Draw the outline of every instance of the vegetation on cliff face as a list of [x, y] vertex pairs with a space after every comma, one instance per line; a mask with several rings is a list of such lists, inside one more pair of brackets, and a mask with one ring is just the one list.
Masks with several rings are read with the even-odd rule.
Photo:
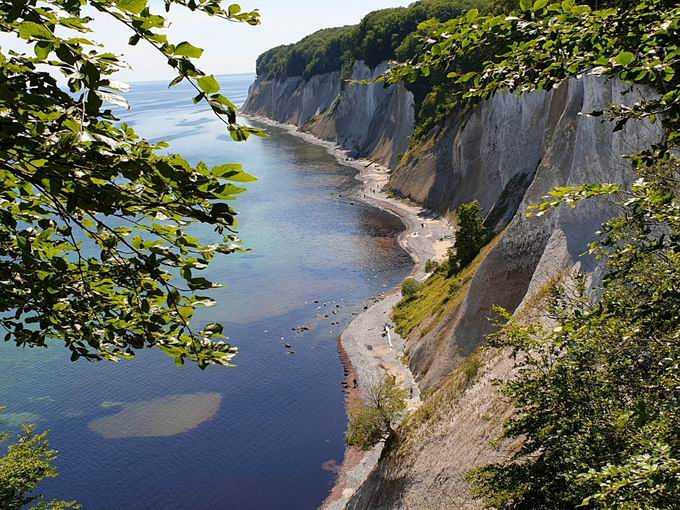
[[501, 236], [496, 236], [464, 267], [457, 271], [451, 271], [448, 261], [440, 264], [434, 272], [424, 281], [419, 284], [415, 294], [407, 295], [397, 303], [392, 313], [392, 319], [395, 323], [395, 331], [404, 337], [417, 333], [421, 337], [428, 333], [442, 318], [461, 304], [465, 297], [471, 280], [477, 270], [497, 241]]
[[[560, 3], [522, 0], [518, 11], [509, 16], [481, 16], [476, 10], [446, 23], [421, 25], [428, 51], [410, 64], [398, 67], [389, 73], [389, 82], [442, 72], [455, 84], [451, 89], [458, 107], [468, 108], [504, 90], [519, 93], [552, 88], [565, 80], [588, 73], [615, 76], [632, 84], [653, 87], [659, 94], [643, 94], [634, 105], [611, 104], [607, 110], [590, 112], [590, 116], [611, 118], [617, 131], [632, 119], [662, 123], [666, 135], [661, 142], [640, 153], [629, 155], [639, 178], [630, 191], [604, 183], [556, 188], [546, 202], [535, 207], [531, 214], [547, 214], [554, 206], [576, 206], [578, 201], [605, 195], [618, 197], [621, 213], [604, 225], [601, 240], [591, 245], [591, 253], [602, 261], [605, 277], [597, 289], [587, 289], [582, 276], [575, 277], [576, 284], [555, 287], [544, 318], [524, 324], [505, 313], [506, 324], [491, 339], [492, 346], [513, 348], [517, 356], [518, 377], [504, 389], [517, 410], [505, 427], [505, 438], [522, 440], [522, 447], [508, 459], [471, 473], [476, 492], [490, 507], [510, 509], [565, 509], [579, 506], [609, 509], [676, 509], [680, 494], [680, 163], [675, 155], [680, 137], [680, 9], [675, 1], [612, 2], [610, 7], [598, 10], [566, 0]], [[458, 60], [470, 52], [491, 50], [494, 54], [477, 69], [460, 69]]]
[[[159, 347], [180, 364], [190, 359], [203, 368], [210, 364], [228, 365], [237, 350], [222, 340], [222, 325], [211, 324], [196, 332], [189, 326], [194, 309], [212, 302], [196, 293], [214, 286], [199, 273], [217, 255], [238, 250], [235, 211], [226, 203], [245, 190], [235, 184], [254, 180], [237, 164], [191, 165], [178, 154], [161, 153], [168, 144], [143, 141], [128, 125], [119, 123], [108, 105], [127, 106], [125, 99], [116, 93], [128, 88], [110, 77], [126, 64], [85, 37], [91, 32], [88, 9], [118, 21], [132, 46], [141, 41], [150, 44], [177, 74], [171, 85], [188, 81], [196, 91], [195, 102], [206, 102], [236, 141], [261, 132], [236, 123], [235, 106], [221, 94], [217, 80], [194, 65], [204, 51], [185, 41], [173, 45], [163, 33], [167, 21], [152, 11], [146, 0], [36, 1], [2, 0], [0, 4], [0, 31], [23, 40], [32, 54], [0, 51], [0, 323], [6, 334], [4, 339], [25, 347], [45, 346], [57, 339], [70, 350], [71, 359], [114, 360], [133, 356], [136, 349]], [[225, 7], [213, 0], [200, 1], [169, 0], [164, 7], [187, 9], [234, 22], [259, 23], [259, 12], [242, 12], [237, 4]], [[186, 232], [195, 223], [212, 226], [218, 241], [208, 246]], [[65, 86], [60, 86], [50, 72], [65, 76]]]
[[350, 410], [350, 421], [346, 437], [346, 444], [365, 451], [369, 450], [380, 442], [388, 440], [394, 433], [394, 428], [404, 415], [407, 405], [408, 392], [397, 381], [393, 375], [386, 375], [383, 381], [372, 385], [367, 388], [366, 403], [359, 408]]
[[402, 283], [401, 288], [402, 295], [406, 298], [414, 298], [417, 296], [421, 286], [420, 282], [414, 278], [408, 278]]
[[484, 225], [481, 208], [477, 200], [462, 205], [456, 209], [456, 215], [458, 226], [455, 236], [455, 242], [450, 254], [448, 262], [449, 266], [449, 272], [452, 274], [458, 273], [473, 261], [483, 247], [490, 240], [490, 234]]
[[478, 201], [473, 201], [462, 205], [455, 211], [458, 225], [454, 247], [450, 251], [448, 259], [439, 265], [430, 260], [426, 265], [426, 271], [433, 273], [423, 282], [408, 278], [402, 286], [402, 299], [394, 308], [392, 318], [395, 322], [396, 332], [406, 337], [418, 328], [421, 337], [429, 331], [428, 327], [433, 327], [445, 313], [450, 311], [461, 303], [466, 293], [469, 282], [494, 243], [484, 250], [484, 248], [493, 238], [484, 226]]

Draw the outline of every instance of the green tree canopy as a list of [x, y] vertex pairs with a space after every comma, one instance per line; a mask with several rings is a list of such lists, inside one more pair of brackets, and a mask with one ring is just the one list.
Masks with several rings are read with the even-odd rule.
[[[153, 144], [139, 137], [128, 125], [119, 123], [110, 107], [128, 104], [118, 93], [128, 88], [111, 76], [126, 64], [90, 39], [90, 10], [117, 20], [130, 45], [149, 43], [177, 74], [170, 86], [187, 81], [196, 91], [195, 101], [207, 105], [222, 121], [234, 140], [243, 140], [260, 131], [237, 124], [234, 104], [221, 94], [217, 79], [195, 67], [203, 51], [186, 41], [171, 43], [163, 32], [168, 21], [153, 11], [146, 0], [0, 0], [0, 31], [21, 38], [31, 54], [0, 50], [0, 325], [5, 331], [4, 339], [20, 346], [46, 346], [50, 340], [61, 340], [76, 358], [119, 360], [146, 346], [158, 346], [180, 363], [189, 358], [203, 368], [210, 364], [228, 364], [237, 349], [223, 342], [220, 324], [210, 324], [194, 332], [189, 323], [195, 308], [212, 301], [195, 293], [216, 286], [199, 274], [216, 254], [231, 253], [239, 249], [236, 214], [228, 202], [245, 190], [239, 184], [254, 180], [239, 164], [191, 165], [179, 155], [163, 153], [166, 143]], [[216, 0], [165, 0], [164, 9], [186, 9], [233, 22], [259, 24], [259, 12], [243, 12], [237, 4], [224, 7]], [[194, 222], [213, 226], [218, 241], [205, 246], [187, 230]], [[65, 88], [55, 78], [55, 74], [65, 79]]]
[[[77, 503], [58, 500], [46, 500], [43, 494], [36, 493], [37, 486], [44, 480], [57, 477], [57, 471], [53, 464], [57, 452], [49, 448], [46, 432], [36, 434], [32, 425], [24, 425], [21, 431], [7, 447], [7, 452], [0, 457], [0, 507], [4, 510], [18, 510], [29, 507], [38, 510], [60, 510], [70, 508], [81, 508]], [[0, 435], [0, 445], [12, 438], [12, 433], [2, 431]], [[0, 417], [4, 410], [0, 405]]]
[[320, 30], [295, 44], [276, 47], [262, 54], [257, 60], [257, 74], [261, 76], [303, 76], [307, 78], [318, 74], [341, 70], [344, 66], [346, 76], [355, 60], [363, 60], [370, 67], [374, 67], [384, 61], [391, 60], [398, 55], [402, 58], [413, 53], [412, 39], [407, 39], [416, 29], [420, 22], [433, 18], [444, 21], [458, 16], [466, 10], [475, 6], [486, 10], [490, 2], [486, 0], [419, 0], [407, 7], [392, 8], [375, 11], [366, 15], [358, 25]]
[[455, 237], [455, 242], [449, 256], [449, 272], [453, 274], [460, 271], [473, 261], [479, 252], [490, 239], [490, 235], [485, 226], [481, 208], [479, 202], [475, 200], [464, 204], [456, 209], [456, 215], [458, 226]]

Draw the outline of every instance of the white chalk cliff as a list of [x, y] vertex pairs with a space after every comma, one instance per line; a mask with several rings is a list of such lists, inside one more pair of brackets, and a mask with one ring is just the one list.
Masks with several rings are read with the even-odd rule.
[[[563, 207], [538, 219], [524, 216], [529, 205], [540, 201], [553, 187], [594, 182], [612, 182], [629, 186], [634, 178], [629, 162], [621, 156], [645, 148], [661, 137], [660, 128], [645, 122], [631, 122], [615, 133], [611, 123], [582, 114], [605, 108], [611, 102], [631, 103], [650, 91], [633, 90], [618, 80], [592, 76], [569, 81], [550, 92], [539, 91], [521, 96], [501, 93], [465, 114], [453, 114], [424, 141], [407, 151], [414, 124], [413, 96], [402, 86], [342, 84], [339, 73], [330, 73], [305, 81], [298, 77], [281, 80], [257, 79], [243, 111], [294, 125], [324, 140], [334, 141], [358, 155], [392, 167], [388, 189], [442, 214], [466, 202], [477, 198], [487, 215], [486, 224], [499, 235], [473, 277], [464, 300], [423, 334], [417, 328], [407, 340], [410, 367], [422, 389], [443, 385], [465, 358], [475, 351], [491, 328], [492, 307], [497, 304], [511, 311], [519, 310], [550, 278], [570, 267], [598, 272], [593, 260], [583, 255], [602, 223], [615, 212], [605, 201], [584, 202], [575, 209]], [[510, 372], [512, 364], [503, 356], [486, 355], [484, 376], [442, 412], [436, 423], [403, 431], [392, 448], [386, 448], [382, 460], [347, 506], [354, 509], [388, 509], [477, 508], [477, 504], [469, 494], [464, 474], [471, 468], [486, 463], [500, 455], [488, 443], [495, 438], [507, 409], [497, 397], [492, 380]], [[386, 66], [371, 70], [357, 62], [351, 78], [359, 80], [377, 76]]]
[[407, 151], [409, 138], [414, 129], [414, 112], [413, 95], [402, 86], [386, 87], [379, 83], [364, 85], [351, 82], [376, 78], [385, 72], [388, 65], [384, 64], [372, 70], [361, 62], [356, 62], [349, 81], [343, 81], [339, 72], [318, 75], [304, 81], [301, 77], [277, 78], [258, 78], [251, 88], [248, 99], [242, 109], [243, 113], [267, 117], [280, 123], [293, 125], [323, 140], [334, 142], [351, 151], [353, 156], [367, 159], [386, 166], [395, 167], [400, 156]]

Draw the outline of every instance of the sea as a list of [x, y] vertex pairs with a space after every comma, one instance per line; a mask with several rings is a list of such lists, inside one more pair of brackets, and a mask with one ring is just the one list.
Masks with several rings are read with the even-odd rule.
[[[183, 84], [169, 89], [166, 82], [134, 83], [127, 97], [132, 108], [119, 116], [147, 140], [170, 142], [170, 152], [178, 152], [193, 163], [240, 163], [258, 179], [233, 205], [238, 212], [239, 234], [248, 252], [217, 257], [205, 274], [225, 286], [211, 292], [218, 304], [198, 311], [193, 323], [222, 322], [231, 342], [240, 349], [233, 368], [211, 367], [204, 371], [189, 363], [180, 367], [158, 350], [144, 350], [133, 360], [116, 363], [69, 361], [69, 353], [58, 340], [45, 349], [19, 349], [12, 344], [0, 343], [0, 404], [7, 408], [1, 428], [15, 430], [23, 423], [35, 423], [38, 431], [49, 430], [50, 446], [57, 450], [59, 477], [40, 485], [47, 497], [79, 501], [85, 509], [316, 509], [332, 487], [343, 453], [347, 422], [342, 384], [344, 376], [337, 349], [338, 335], [369, 299], [397, 285], [411, 271], [411, 260], [395, 241], [403, 226], [395, 217], [357, 201], [356, 170], [342, 165], [324, 149], [277, 128], [266, 127], [269, 137], [234, 143], [224, 127], [205, 106], [192, 104], [192, 89]], [[244, 102], [254, 74], [219, 76], [224, 94], [238, 104]], [[208, 241], [213, 234], [207, 227], [198, 233]]]

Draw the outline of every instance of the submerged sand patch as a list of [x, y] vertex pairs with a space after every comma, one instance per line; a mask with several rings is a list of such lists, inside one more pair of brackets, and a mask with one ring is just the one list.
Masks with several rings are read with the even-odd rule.
[[91, 421], [88, 425], [89, 429], [101, 436], [108, 439], [151, 437], [171, 437], [192, 430], [215, 416], [220, 406], [222, 398], [221, 394], [212, 392], [170, 396], [157, 399], [124, 404], [123, 409], [118, 413]]
[[4, 413], [0, 416], [0, 420], [2, 424], [8, 426], [12, 428], [19, 428], [25, 424], [34, 424], [44, 420], [41, 416], [35, 413], [31, 412], [14, 412], [10, 413]]

